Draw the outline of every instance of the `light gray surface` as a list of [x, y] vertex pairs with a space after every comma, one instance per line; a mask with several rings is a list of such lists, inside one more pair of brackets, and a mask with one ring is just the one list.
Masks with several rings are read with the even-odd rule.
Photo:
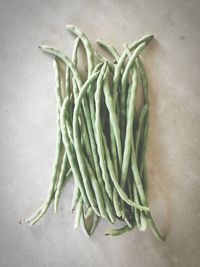
[[[132, 266], [149, 267], [193, 267], [200, 266], [200, 166], [199, 162], [200, 150], [200, 106], [199, 76], [200, 64], [199, 48], [200, 40], [200, 4], [199, 0], [185, 1], [147, 1], [68, 1], [0, 0], [0, 135], [1, 151], [0, 182], [0, 266], [5, 267], [23, 266], [38, 267], [62, 267], [66, 266], [83, 267], [101, 266], [108, 267], [128, 267]], [[52, 208], [40, 223], [31, 228], [17, 223], [18, 219], [30, 215], [42, 202], [46, 195], [55, 149], [55, 129], [56, 121], [54, 89], [54, 77], [51, 58], [41, 53], [36, 47], [40, 44], [53, 44], [71, 54], [74, 37], [65, 31], [65, 26], [68, 22], [75, 24], [85, 31], [93, 43], [100, 37], [109, 41], [122, 50], [123, 43], [129, 43], [148, 33], [153, 33], [155, 38], [143, 54], [150, 82], [151, 117], [150, 122], [150, 137], [148, 151], [149, 185], [149, 195], [150, 205], [160, 230], [167, 234], [167, 241], [163, 243], [157, 241], [149, 231], [143, 234], [136, 230], [118, 238], [106, 238], [102, 233], [111, 226], [102, 221], [91, 239], [86, 239], [82, 231], [73, 231], [74, 216], [69, 210], [73, 187], [73, 181], [69, 182], [62, 195], [61, 205], [58, 214], [54, 215]]]

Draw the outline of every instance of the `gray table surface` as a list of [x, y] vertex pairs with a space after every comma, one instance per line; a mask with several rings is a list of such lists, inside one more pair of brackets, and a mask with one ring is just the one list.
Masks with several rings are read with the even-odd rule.
[[[48, 1], [28, 0], [0, 0], [0, 155], [0, 217], [0, 266], [5, 267], [23, 266], [38, 267], [91, 266], [126, 267], [134, 266], [147, 267], [195, 267], [200, 265], [200, 166], [199, 162], [200, 152], [200, 90], [199, 86], [200, 56], [199, 50], [200, 38], [200, 0], [152, 1], [144, 0], [108, 1], [87, 1], [52, 0]], [[150, 231], [141, 234], [137, 229], [118, 238], [106, 238], [103, 233], [106, 229], [113, 228], [104, 221], [101, 222], [92, 238], [87, 239], [81, 230], [73, 230], [74, 215], [70, 213], [70, 203], [73, 187], [73, 179], [67, 184], [62, 195], [60, 208], [55, 216], [52, 207], [41, 222], [31, 228], [18, 223], [19, 219], [30, 215], [43, 201], [47, 193], [55, 149], [56, 121], [54, 87], [54, 76], [51, 58], [41, 53], [36, 46], [40, 44], [53, 44], [71, 56], [74, 37], [65, 30], [66, 23], [73, 23], [86, 32], [94, 45], [96, 38], [103, 38], [111, 42], [121, 51], [123, 43], [129, 43], [148, 33], [153, 33], [156, 37], [142, 55], [147, 69], [150, 86], [150, 101], [151, 105], [150, 124], [150, 136], [148, 150], [149, 188], [148, 195], [153, 214], [161, 231], [167, 235], [167, 240], [163, 243], [156, 240]]]

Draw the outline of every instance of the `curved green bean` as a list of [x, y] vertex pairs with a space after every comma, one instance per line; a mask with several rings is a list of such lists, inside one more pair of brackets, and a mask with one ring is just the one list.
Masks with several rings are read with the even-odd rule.
[[82, 211], [83, 200], [82, 197], [80, 197], [77, 205], [75, 216], [74, 229], [78, 229], [78, 227], [79, 227], [82, 214], [83, 209]]
[[80, 197], [80, 191], [78, 186], [76, 182], [75, 184], [73, 194], [71, 205], [71, 211], [73, 212], [78, 201]]
[[119, 53], [112, 45], [101, 39], [99, 39], [95, 42], [97, 42], [97, 44], [110, 53], [114, 58], [114, 60], [115, 58], [117, 62], [120, 56]]
[[105, 232], [105, 235], [108, 236], [118, 236], [130, 231], [135, 227], [135, 224], [133, 224], [131, 229], [128, 225], [127, 225], [121, 228], [108, 231]]
[[60, 174], [58, 180], [57, 186], [55, 194], [54, 208], [54, 212], [56, 213], [58, 206], [61, 193], [61, 191], [63, 187], [66, 177], [68, 170], [67, 168], [69, 167], [68, 161], [68, 157], [66, 151], [64, 154], [62, 163], [61, 168]]
[[57, 136], [56, 149], [56, 153], [53, 165], [53, 169], [51, 179], [49, 191], [47, 198], [45, 202], [42, 206], [35, 214], [35, 215], [30, 217], [25, 221], [32, 225], [34, 224], [44, 215], [48, 208], [54, 195], [56, 185], [58, 178], [58, 170], [60, 166], [59, 162], [61, 161], [62, 151], [63, 146], [62, 141], [60, 126], [60, 110], [62, 103], [61, 84], [61, 80], [59, 66], [58, 62], [55, 58], [54, 65], [55, 73], [56, 87], [55, 93], [56, 91], [57, 109]]
[[88, 39], [84, 33], [77, 27], [73, 25], [69, 24], [67, 25], [66, 26], [67, 30], [68, 30], [80, 38], [81, 42], [82, 41], [85, 48], [87, 57], [88, 65], [88, 76], [89, 78], [92, 74], [94, 67], [94, 56], [91, 45]]

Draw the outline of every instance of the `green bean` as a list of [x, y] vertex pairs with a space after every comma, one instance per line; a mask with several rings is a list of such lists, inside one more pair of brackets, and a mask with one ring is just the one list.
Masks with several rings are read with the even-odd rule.
[[77, 158], [84, 184], [90, 203], [94, 210], [96, 210], [97, 215], [99, 215], [94, 199], [94, 195], [92, 190], [88, 178], [88, 173], [84, 160], [83, 153], [79, 137], [79, 132], [78, 121], [79, 111], [84, 94], [86, 94], [87, 90], [90, 85], [97, 77], [99, 73], [97, 72], [92, 75], [90, 79], [88, 79], [81, 89], [74, 109], [73, 124], [73, 128], [74, 144]]
[[117, 62], [120, 56], [119, 53], [112, 45], [101, 39], [99, 39], [95, 42], [97, 42], [97, 44], [110, 53], [114, 58], [114, 60], [115, 58]]
[[129, 228], [132, 228], [132, 225], [129, 219], [128, 219], [125, 215], [124, 220]]
[[113, 194], [113, 203], [116, 214], [118, 217], [121, 217], [122, 213], [121, 215], [121, 210], [118, 198], [118, 194], [116, 189], [114, 187]]
[[[136, 133], [135, 149], [136, 153], [136, 158], [138, 158], [138, 149], [140, 137], [141, 135], [142, 127], [146, 114], [148, 110], [148, 104], [145, 104], [142, 109], [139, 116], [138, 125]], [[136, 208], [135, 211], [135, 216], [136, 222], [138, 226], [138, 228], [142, 231], [144, 231], [145, 230], [147, 225], [146, 220], [146, 219], [145, 215], [141, 212], [139, 212]], [[135, 183], [133, 186], [134, 198], [135, 202], [139, 203], [139, 200], [136, 185], [135, 187]], [[132, 146], [134, 146], [134, 142], [132, 137]], [[140, 174], [142, 177], [141, 171]], [[140, 215], [140, 219], [139, 217]]]
[[[135, 143], [136, 156], [138, 159], [138, 155], [139, 143], [141, 135], [143, 123], [148, 111], [148, 104], [145, 104], [142, 108], [142, 109], [139, 116], [138, 125], [136, 132]], [[141, 176], [141, 173], [140, 174]]]
[[[119, 124], [112, 97], [111, 97], [109, 84], [108, 79], [108, 72], [107, 72], [104, 84], [104, 92], [106, 105], [109, 112], [110, 122], [110, 131], [111, 147], [112, 157], [114, 164], [115, 174], [117, 178], [118, 176], [118, 159], [119, 161], [119, 167], [121, 170], [122, 158], [122, 153], [121, 146], [120, 133]], [[121, 210], [119, 205], [117, 192], [114, 188], [113, 195], [113, 202], [116, 213], [119, 218], [121, 215]], [[117, 160], [117, 156], [118, 154], [118, 158]], [[116, 150], [117, 147], [117, 152]]]
[[[143, 170], [143, 168], [145, 173], [145, 177], [147, 176], [147, 172], [145, 164], [145, 158], [147, 143], [148, 132], [149, 122], [149, 112], [148, 110], [144, 121], [143, 141], [143, 143], [140, 161], [139, 170], [140, 175], [142, 176]], [[136, 63], [140, 72], [142, 84], [144, 97], [144, 103], [148, 105], [148, 83], [145, 71], [144, 66], [140, 58], [138, 57], [136, 61]], [[151, 213], [150, 212], [147, 214], [145, 214], [147, 218], [148, 223], [152, 231], [157, 238], [157, 239], [162, 240], [164, 241], [164, 237], [162, 237], [157, 228], [155, 224]], [[147, 199], [146, 202], [147, 204]]]
[[148, 224], [150, 227], [150, 228], [158, 240], [163, 241], [165, 241], [165, 238], [162, 236], [161, 235], [158, 230], [155, 224], [152, 216], [151, 214], [151, 212], [147, 218]]
[[[150, 227], [155, 236], [160, 240], [164, 241], [164, 237], [162, 237], [157, 228], [155, 224], [151, 213], [149, 212], [147, 215], [147, 220]], [[145, 158], [144, 160], [143, 155], [145, 155], [146, 150], [147, 140], [148, 128], [149, 114], [147, 113], [146, 117], [146, 121], [144, 130], [144, 134], [143, 141], [144, 143], [142, 151], [142, 157], [141, 161], [143, 163], [139, 166], [144, 166]], [[140, 173], [142, 173], [143, 169], [143, 167], [140, 167]], [[146, 202], [147, 204], [147, 199]]]
[[144, 66], [139, 56], [138, 56], [136, 60], [136, 65], [137, 63], [138, 68], [140, 71], [142, 83], [144, 98], [144, 104], [148, 103], [148, 82], [144, 67]]
[[127, 120], [126, 131], [124, 148], [122, 165], [121, 180], [121, 185], [123, 189], [124, 187], [126, 182], [127, 172], [128, 174], [128, 169], [130, 158], [131, 147], [132, 137], [133, 122], [135, 113], [135, 101], [137, 85], [137, 71], [135, 67], [133, 70], [132, 81], [130, 100], [128, 112], [127, 116]]
[[[140, 231], [141, 231], [145, 230], [143, 229], [146, 228], [146, 224], [144, 227], [144, 225], [145, 218], [142, 212], [140, 211], [137, 210], [139, 209], [134, 209], [134, 212], [136, 223]], [[135, 183], [133, 186], [134, 200], [136, 203], [140, 204], [140, 202], [138, 196], [137, 187], [136, 189]]]
[[120, 129], [119, 124], [116, 112], [115, 111], [114, 105], [112, 97], [110, 93], [110, 89], [108, 79], [108, 72], [107, 72], [105, 81], [104, 86], [104, 92], [106, 105], [108, 109], [109, 113], [110, 120], [113, 131], [114, 136], [115, 138], [117, 149], [118, 154], [119, 166], [121, 169], [122, 159], [122, 150], [121, 146]]
[[131, 206], [135, 207], [141, 210], [144, 210], [149, 211], [149, 209], [148, 207], [139, 205], [132, 201], [127, 195], [121, 187], [118, 182], [115, 175], [114, 170], [114, 169], [108, 148], [107, 143], [105, 137], [102, 132], [102, 135], [104, 144], [104, 148], [107, 162], [107, 166], [110, 174], [110, 176], [115, 187], [117, 191], [120, 196], [125, 202]]
[[101, 90], [102, 92], [104, 74], [108, 64], [104, 63], [104, 66], [103, 66], [97, 81], [97, 88], [95, 94], [95, 103], [96, 111], [95, 122], [97, 145], [97, 149], [99, 156], [99, 163], [101, 168], [103, 180], [104, 180], [106, 192], [107, 192], [110, 198], [112, 198], [112, 189], [110, 184], [109, 177], [107, 171], [106, 166], [103, 149], [103, 144], [101, 136], [101, 129], [100, 112]]
[[83, 201], [82, 197], [80, 197], [77, 205], [75, 216], [74, 229], [78, 229], [78, 227], [79, 227], [82, 214], [82, 209]]
[[87, 160], [85, 156], [84, 159], [85, 157], [85, 161], [88, 171], [89, 175], [91, 180], [92, 186], [93, 187], [96, 198], [97, 204], [99, 208], [101, 216], [104, 217], [108, 216], [107, 215], [105, 209], [104, 203], [101, 191], [98, 181], [96, 179], [92, 169], [90, 166], [90, 165]]
[[104, 195], [104, 200], [106, 205], [106, 209], [109, 219], [109, 221], [113, 224], [115, 222], [116, 218], [116, 216], [114, 212], [113, 208], [107, 195], [105, 191], [105, 190], [103, 191]]
[[[72, 54], [72, 61], [75, 67], [77, 67], [77, 55], [78, 47], [80, 39], [78, 38], [77, 38], [74, 43], [74, 46]], [[77, 99], [78, 95], [78, 87], [76, 83], [76, 79], [73, 77], [72, 78], [73, 89], [75, 101]]]
[[82, 41], [86, 51], [88, 64], [88, 76], [89, 78], [92, 74], [94, 67], [94, 55], [92, 50], [91, 45], [88, 39], [84, 33], [79, 29], [75, 26], [70, 24], [68, 25], [66, 25], [67, 30], [68, 30], [80, 38], [81, 42]]
[[[148, 107], [147, 103], [142, 109], [141, 114], [140, 112], [138, 127], [136, 133], [136, 139], [135, 143], [136, 149], [136, 159], [138, 154], [138, 149], [139, 143], [142, 127], [143, 121], [147, 112], [148, 108]], [[134, 209], [134, 212], [137, 225], [140, 230], [140, 231], [144, 231], [146, 229], [147, 225], [146, 218], [143, 212], [139, 211], [136, 209]], [[134, 183], [133, 188], [134, 198], [135, 202], [139, 204], [139, 202], [140, 204], [136, 187]], [[125, 43], [124, 47], [126, 48], [128, 57], [131, 57], [131, 53], [127, 45]], [[136, 57], [136, 64], [138, 68], [139, 70], [140, 68], [138, 61], [139, 56], [137, 59]], [[147, 92], [147, 94], [146, 95], [144, 91], [144, 96], [148, 98], [148, 93], [147, 88], [145, 88]], [[127, 105], [128, 107], [129, 96], [128, 94]], [[132, 137], [132, 145], [134, 145], [134, 142]], [[143, 67], [143, 73], [142, 73], [144, 76], [144, 69]], [[142, 81], [143, 83], [143, 80]]]
[[[128, 195], [130, 199], [133, 199], [133, 178], [131, 172], [130, 174], [130, 170], [129, 170], [127, 178], [127, 187]], [[131, 207], [130, 210], [130, 214], [133, 218], [133, 209], [135, 208]]]
[[133, 224], [131, 229], [128, 225], [127, 225], [119, 229], [112, 230], [105, 232], [105, 235], [108, 236], [118, 236], [127, 232], [131, 231], [135, 226], [135, 224]]
[[126, 107], [126, 88], [128, 75], [129, 71], [133, 65], [137, 56], [142, 52], [147, 45], [146, 43], [142, 43], [135, 49], [130, 58], [128, 63], [125, 68], [124, 72], [122, 76], [121, 85], [120, 103], [121, 119], [121, 128], [124, 129], [125, 125], [125, 121], [126, 113], [125, 115]]
[[70, 59], [60, 51], [53, 47], [45, 45], [41, 45], [43, 46], [39, 46], [39, 47], [42, 51], [50, 54], [55, 56], [61, 60], [68, 66], [69, 66], [70, 70], [72, 73], [75, 79], [79, 89], [79, 91], [82, 86], [82, 81], [80, 75], [78, 71]]
[[72, 122], [72, 118], [70, 112], [70, 107], [72, 103], [70, 102], [72, 102], [70, 98], [69, 99], [69, 104], [67, 106], [66, 115], [65, 113], [67, 123], [66, 124], [67, 129], [69, 138], [71, 143], [73, 144], [73, 131], [71, 126]]
[[137, 164], [136, 154], [134, 145], [132, 143], [131, 163], [131, 167], [134, 177], [135, 182], [140, 198], [141, 202], [143, 205], [147, 205], [146, 199], [142, 183], [141, 184], [141, 180]]
[[65, 88], [66, 96], [69, 96], [71, 92], [70, 91], [70, 70], [68, 66], [66, 66], [65, 77]]
[[59, 174], [58, 182], [55, 194], [54, 211], [55, 213], [57, 210], [58, 206], [61, 193], [61, 191], [63, 187], [68, 170], [69, 166], [68, 161], [68, 157], [66, 152], [65, 151], [61, 167], [60, 176]]
[[55, 188], [58, 178], [58, 170], [60, 166], [59, 163], [60, 162], [62, 153], [61, 152], [63, 147], [61, 134], [60, 125], [60, 108], [62, 104], [61, 84], [61, 80], [59, 67], [58, 62], [56, 59], [54, 62], [55, 75], [56, 83], [56, 89], [57, 109], [57, 135], [56, 152], [55, 159], [53, 164], [53, 168], [50, 185], [49, 192], [47, 198], [45, 202], [40, 209], [36, 212], [34, 217], [32, 216], [25, 221], [32, 225], [35, 223], [44, 215], [48, 208], [54, 195], [54, 192]]
[[63, 103], [61, 110], [60, 119], [61, 117], [61, 129], [62, 133], [63, 141], [68, 157], [68, 158], [72, 171], [75, 181], [77, 184], [81, 193], [81, 195], [86, 206], [87, 207], [91, 206], [89, 204], [88, 198], [86, 194], [85, 189], [83, 185], [82, 179], [78, 164], [76, 156], [76, 154], [72, 145], [69, 138], [66, 125], [66, 111], [69, 104], [69, 98], [66, 98]]
[[76, 182], [75, 181], [74, 191], [73, 192], [73, 196], [71, 204], [71, 211], [73, 212], [78, 201], [80, 197], [80, 191], [78, 186]]
[[[131, 165], [135, 180], [136, 185], [140, 198], [142, 205], [148, 205], [147, 203], [147, 199], [146, 199], [143, 187], [140, 176], [136, 160], [136, 156], [135, 149], [132, 145], [132, 152], [131, 161]], [[159, 240], [164, 240], [163, 238], [158, 231], [154, 222], [152, 216], [150, 212], [146, 213], [148, 223], [151, 229], [155, 235]]]
[[78, 63], [77, 59], [78, 47], [80, 42], [80, 38], [78, 37], [77, 37], [74, 42], [74, 46], [72, 54], [72, 62], [73, 62], [76, 67]]
[[[115, 174], [118, 181], [119, 181], [118, 176], [118, 164], [117, 151], [116, 144], [113, 131], [111, 125], [111, 121], [110, 124], [110, 137], [111, 147], [111, 151], [114, 167]], [[118, 194], [116, 189], [114, 187], [113, 192], [113, 203], [116, 214], [119, 217], [121, 217], [121, 208], [118, 199]]]

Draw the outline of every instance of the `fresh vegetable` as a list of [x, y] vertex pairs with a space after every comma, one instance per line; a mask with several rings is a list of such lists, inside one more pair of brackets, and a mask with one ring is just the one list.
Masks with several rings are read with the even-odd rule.
[[[140, 55], [153, 37], [152, 35], [145, 36], [129, 46], [125, 45], [124, 50], [121, 55], [114, 46], [103, 40], [98, 39], [97, 44], [113, 57], [113, 62], [92, 49], [92, 46], [86, 35], [74, 25], [67, 25], [66, 28], [77, 37], [74, 43], [74, 47], [71, 59], [62, 52], [50, 46], [40, 46], [41, 50], [53, 56], [56, 81], [57, 117], [57, 137], [56, 154], [50, 184], [49, 192], [46, 200], [39, 210], [25, 221], [31, 225], [36, 223], [46, 212], [52, 201], [54, 201], [54, 212], [58, 210], [60, 197], [65, 183], [72, 176], [74, 180], [74, 187], [71, 210], [75, 212], [75, 219], [74, 228], [77, 229], [80, 225], [87, 236], [92, 235], [101, 217], [114, 224], [117, 219], [125, 223], [121, 229], [106, 231], [105, 236], [117, 236], [132, 230], [137, 225], [140, 231], [144, 231], [148, 226], [159, 240], [164, 240], [158, 231], [149, 208], [145, 190], [144, 182], [147, 177], [146, 156], [149, 121], [149, 108], [147, 75]], [[78, 65], [78, 51], [82, 42], [87, 59], [87, 78], [83, 81]], [[140, 84], [143, 92], [143, 104], [140, 110], [136, 109], [138, 84]], [[65, 66], [64, 76], [61, 70], [61, 61]], [[87, 224], [89, 216], [91, 224]]]

